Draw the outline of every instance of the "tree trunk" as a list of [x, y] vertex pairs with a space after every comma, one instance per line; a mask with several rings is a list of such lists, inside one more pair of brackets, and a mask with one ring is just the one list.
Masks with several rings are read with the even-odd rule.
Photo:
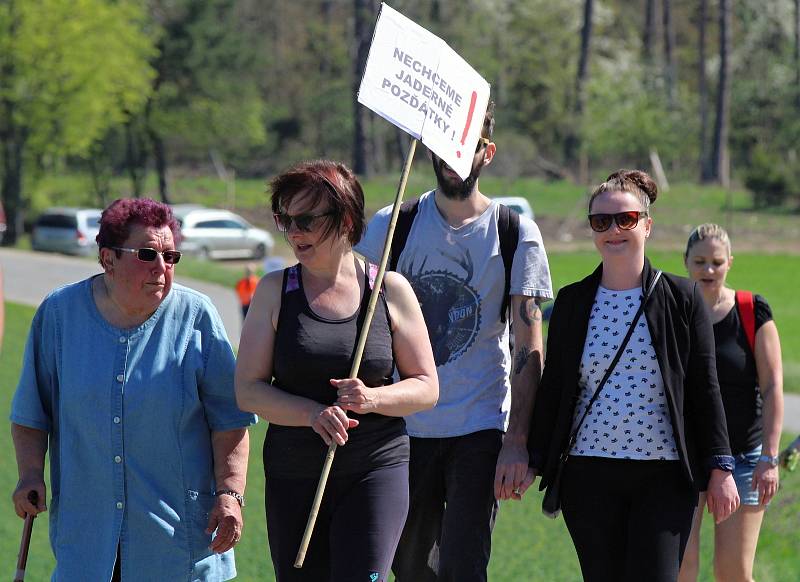
[[[4, 95], [0, 103], [0, 157], [2, 157], [2, 183], [0, 183], [0, 195], [6, 215], [6, 231], [2, 238], [2, 245], [13, 246], [22, 232], [22, 189], [23, 155], [26, 131], [15, 121], [15, 110], [16, 104], [13, 98], [13, 88], [15, 80], [16, 69], [13, 49], [0, 57], [0, 95]], [[17, 32], [18, 22], [15, 10], [15, 4], [12, 0], [8, 7], [8, 28], [6, 32], [11, 40], [9, 45], [13, 47]]]
[[730, 52], [731, 48], [732, 0], [720, 0], [719, 6], [720, 50], [720, 59], [719, 78], [717, 95], [716, 116], [714, 135], [713, 162], [713, 178], [726, 188], [730, 185], [730, 164], [728, 147], [730, 96]]
[[355, 54], [353, 84], [354, 122], [353, 157], [353, 169], [355, 173], [364, 176], [369, 175], [371, 169], [368, 162], [367, 109], [357, 102], [357, 96], [367, 59], [372, 35], [372, 29], [371, 24], [374, 17], [372, 0], [354, 0], [355, 35]]
[[[321, 157], [326, 158], [329, 156], [328, 149], [328, 141], [325, 132], [325, 123], [328, 111], [318, 106], [316, 114], [316, 126], [315, 130], [316, 134], [316, 150]], [[324, 27], [324, 46], [332, 46], [334, 42], [331, 31], [333, 16], [333, 0], [322, 0], [320, 7], [320, 18]], [[331, 77], [332, 68], [330, 55], [327, 51], [323, 51], [319, 56], [319, 61], [318, 68], [320, 81], [323, 82]]]
[[645, 0], [645, 19], [642, 40], [642, 50], [644, 69], [645, 67], [644, 75], [645, 83], [648, 88], [653, 89], [654, 69], [654, 62], [653, 47], [655, 40], [655, 4], [656, 0]]
[[573, 124], [565, 140], [565, 160], [568, 165], [574, 165], [582, 145], [582, 120], [585, 103], [585, 87], [588, 76], [588, 65], [590, 54], [590, 47], [592, 28], [593, 0], [584, 0], [584, 18], [581, 33], [581, 46], [575, 84], [575, 93], [573, 109]]
[[152, 148], [158, 180], [159, 189], [159, 193], [161, 200], [164, 204], [171, 204], [166, 176], [167, 168], [166, 153], [163, 140], [159, 134], [151, 128], [148, 131]]
[[712, 174], [710, 166], [710, 158], [708, 150], [708, 127], [709, 123], [708, 108], [708, 91], [706, 71], [706, 46], [707, 0], [699, 0], [698, 15], [699, 42], [698, 51], [699, 56], [698, 67], [698, 94], [700, 123], [699, 146], [699, 174], [701, 182], [706, 183], [712, 179]]
[[442, 14], [440, 0], [431, 0], [430, 9], [430, 19], [432, 23], [437, 25], [442, 23]]
[[134, 126], [134, 119], [130, 119], [125, 123], [126, 151], [125, 164], [131, 183], [132, 194], [135, 198], [139, 198], [143, 193], [144, 182], [146, 177], [147, 151], [145, 141], [139, 129]]
[[100, 208], [105, 208], [109, 202], [111, 175], [110, 163], [104, 142], [96, 142], [91, 148], [89, 156], [88, 163], [92, 185], [95, 194]]
[[408, 145], [407, 141], [408, 135], [402, 130], [396, 127], [393, 130], [396, 152], [396, 157], [397, 165], [392, 166], [392, 171], [397, 170], [398, 174], [400, 172], [403, 166], [405, 157], [407, 155]]
[[800, 0], [794, 0], [795, 12], [795, 38], [794, 55], [795, 77], [795, 86], [796, 94], [795, 103], [798, 110], [800, 113]]
[[674, 109], [676, 102], [676, 91], [677, 77], [676, 64], [674, 55], [675, 39], [675, 32], [672, 20], [671, 7], [670, 0], [662, 0], [663, 29], [664, 33], [664, 50], [665, 84], [669, 107]]
[[[9, 115], [6, 125], [0, 133], [0, 144], [2, 148], [3, 171], [2, 188], [2, 200], [6, 216], [7, 229], [2, 239], [3, 246], [14, 246], [23, 231], [22, 193], [23, 156], [25, 137], [21, 128], [14, 126]], [[4, 103], [3, 111], [4, 115], [10, 114], [14, 107], [9, 107], [9, 103]]]

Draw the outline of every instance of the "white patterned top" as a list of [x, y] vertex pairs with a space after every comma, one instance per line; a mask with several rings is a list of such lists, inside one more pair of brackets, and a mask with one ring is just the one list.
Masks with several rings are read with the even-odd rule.
[[[575, 455], [641, 460], [678, 460], [678, 456], [662, 377], [644, 313], [639, 319], [628, 343], [600, 396], [593, 405], [582, 426], [570, 454]], [[573, 431], [624, 338], [642, 300], [641, 288], [626, 290], [611, 290], [599, 286], [588, 322], [588, 329], [579, 371], [579, 394], [573, 421]]]

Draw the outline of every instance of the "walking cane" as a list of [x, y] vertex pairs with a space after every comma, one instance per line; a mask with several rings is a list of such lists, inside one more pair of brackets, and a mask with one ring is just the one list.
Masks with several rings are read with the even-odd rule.
[[[14, 582], [24, 582], [25, 572], [34, 519], [36, 515], [26, 514], [24, 522], [22, 537], [18, 556], [17, 567]], [[38, 505], [38, 494], [35, 490], [31, 490], [28, 494], [28, 501], [35, 506]]]
[[[306, 526], [294, 565], [295, 568], [302, 568], [322, 499], [336, 450], [337, 444], [333, 441], [329, 446]], [[384, 275], [402, 199], [406, 186], [415, 151], [417, 140], [413, 139], [410, 145], [401, 176], [386, 237], [381, 261], [374, 285], [374, 289], [380, 289]], [[363, 326], [358, 341], [349, 379], [357, 378], [358, 373], [369, 329], [376, 305], [379, 293], [371, 293]]]

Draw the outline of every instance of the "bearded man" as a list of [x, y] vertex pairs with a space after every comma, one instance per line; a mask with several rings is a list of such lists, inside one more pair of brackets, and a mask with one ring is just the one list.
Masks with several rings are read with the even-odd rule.
[[[495, 108], [489, 104], [469, 176], [463, 181], [442, 159], [431, 153], [438, 188], [403, 206], [413, 218], [391, 263], [409, 280], [421, 304], [436, 361], [441, 393], [436, 407], [405, 418], [411, 443], [409, 514], [392, 567], [398, 582], [452, 581], [465, 582], [486, 581], [493, 527], [500, 499], [519, 499], [527, 486], [528, 453], [525, 445], [543, 361], [541, 302], [552, 298], [549, 266], [538, 225], [489, 199], [479, 190], [479, 174], [495, 157], [496, 145], [492, 141]], [[379, 261], [392, 209], [388, 207], [379, 211], [369, 224], [366, 235], [355, 250], [374, 262]], [[513, 373], [509, 336], [509, 318], [513, 323], [514, 344]]]

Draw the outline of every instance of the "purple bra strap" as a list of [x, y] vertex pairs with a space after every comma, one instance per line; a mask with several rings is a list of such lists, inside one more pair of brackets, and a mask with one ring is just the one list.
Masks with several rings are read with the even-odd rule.
[[297, 265], [293, 265], [287, 269], [286, 285], [285, 286], [284, 293], [286, 293], [298, 290], [300, 287], [298, 267]]

